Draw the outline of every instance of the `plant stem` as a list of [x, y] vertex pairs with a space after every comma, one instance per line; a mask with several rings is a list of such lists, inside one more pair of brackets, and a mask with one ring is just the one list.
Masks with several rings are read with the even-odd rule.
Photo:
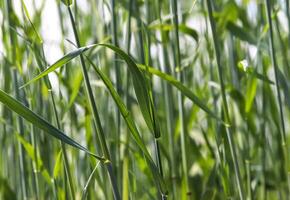
[[[64, 143], [62, 142], [60, 142], [61, 147], [63, 155], [63, 159], [65, 174], [67, 176], [68, 184], [70, 192], [71, 199], [75, 200], [75, 189], [74, 189], [72, 177], [71, 172], [69, 165], [66, 148]], [[58, 129], [61, 129], [61, 127], [59, 119], [55, 101], [54, 96], [52, 89], [51, 83], [49, 79], [50, 78], [45, 77], [45, 82], [47, 87], [50, 94], [53, 111]], [[44, 52], [43, 45], [41, 44], [42, 45], [38, 48], [36, 48], [36, 51], [39, 50], [42, 58], [43, 64], [40, 64], [39, 62], [39, 67], [42, 72], [44, 70], [44, 66], [47, 65], [47, 64]]]
[[285, 1], [286, 5], [286, 12], [288, 24], [288, 46], [290, 46], [290, 29], [289, 31], [290, 23], [290, 11], [289, 0], [287, 0]]
[[[154, 143], [156, 162], [158, 164], [156, 164], [159, 170], [160, 175], [163, 176], [162, 162], [161, 158], [161, 154], [159, 145], [160, 145], [158, 140], [160, 137], [159, 129], [157, 119], [156, 112], [154, 108], [155, 107], [154, 96], [152, 88], [152, 80], [150, 74], [145, 74], [147, 75], [146, 80], [146, 86], [144, 87], [147, 87], [149, 92], [149, 100], [150, 116], [152, 120], [153, 124]], [[145, 41], [143, 35], [144, 29], [145, 29], [142, 21], [140, 17], [138, 17], [137, 21], [139, 30], [138, 35], [140, 49], [140, 53], [141, 63], [146, 65], [147, 66], [151, 63], [150, 58], [150, 44], [149, 33], [147, 32], [147, 43], [143, 42]], [[139, 12], [139, 8], [136, 0], [134, 0], [135, 4], [135, 7]], [[167, 198], [166, 197], [161, 194], [163, 198]]]
[[[123, 174], [122, 186], [123, 184], [122, 192], [122, 196], [123, 200], [129, 200], [129, 166], [130, 162], [129, 157], [129, 151], [130, 137], [129, 130], [127, 127], [126, 131], [125, 140], [125, 147], [123, 161]], [[129, 11], [128, 18], [127, 33], [126, 42], [126, 46], [127, 54], [130, 55], [131, 37], [131, 20], [132, 14], [133, 0], [129, 0], [128, 11]], [[129, 96], [130, 82], [130, 75], [129, 70], [126, 70], [126, 93], [125, 97], [126, 107], [129, 108], [130, 108]]]
[[[74, 189], [72, 177], [71, 172], [69, 166], [67, 154], [66, 148], [64, 143], [62, 141], [61, 143], [61, 147], [63, 155], [64, 167], [66, 175], [67, 175], [68, 181], [71, 197], [74, 200], [75, 198], [75, 194], [76, 194]], [[52, 101], [53, 109], [58, 129], [62, 129], [61, 128], [60, 124], [57, 110], [55, 102], [53, 93], [51, 89], [49, 90], [50, 92]]]
[[[38, 168], [39, 170], [38, 161], [38, 150], [37, 143], [35, 135], [35, 129], [34, 125], [31, 125], [31, 132], [30, 137], [31, 143], [34, 149], [34, 153], [35, 161], [33, 163], [34, 180], [34, 181], [36, 197], [37, 200], [40, 199], [39, 183], [38, 176]], [[31, 100], [29, 104], [31, 105], [32, 108], [32, 102]]]
[[[26, 171], [26, 166], [24, 154], [24, 150], [22, 145], [19, 140], [18, 145], [20, 166], [21, 184], [23, 199], [26, 199], [28, 196], [27, 184]], [[21, 96], [20, 98], [19, 89], [18, 78], [17, 76], [16, 69], [14, 69], [13, 74], [15, 86], [15, 91], [16, 97], [18, 100], [22, 100]], [[24, 130], [23, 119], [20, 117], [18, 117], [18, 129], [19, 133], [23, 138], [24, 136]]]
[[[121, 126], [121, 118], [120, 113], [117, 107], [115, 109], [117, 126], [116, 135], [117, 140], [116, 143], [117, 144], [115, 148], [112, 144], [112, 146], [115, 150], [115, 154], [116, 156], [115, 161], [117, 164], [117, 166], [121, 167], [121, 160], [120, 156], [121, 156], [120, 152]], [[115, 0], [111, 0], [112, 23], [112, 28], [111, 26], [112, 32], [112, 39], [113, 43], [117, 48], [118, 46], [117, 28], [116, 15], [116, 4]], [[116, 53], [114, 53], [114, 59], [113, 63], [114, 63], [115, 76], [117, 92], [120, 96], [121, 92], [121, 77], [120, 79], [121, 73], [119, 63], [117, 59], [118, 58]], [[122, 176], [118, 176], [118, 174], [122, 174], [118, 172], [117, 177], [116, 175], [117, 178], [120, 177], [119, 180], [121, 177]]]
[[[176, 167], [175, 158], [174, 137], [174, 123], [172, 123], [174, 120], [173, 114], [173, 110], [174, 106], [172, 97], [173, 97], [172, 87], [167, 83], [164, 84], [165, 101], [165, 105], [167, 113], [166, 118], [166, 125], [169, 141], [169, 153], [171, 157], [170, 160], [170, 165], [171, 171], [170, 169], [173, 192], [172, 197], [174, 200], [176, 197], [176, 192], [177, 187], [176, 180]], [[170, 65], [168, 55], [168, 50], [165, 43], [165, 34], [161, 29], [161, 40], [162, 54], [165, 71], [167, 74], [171, 74]], [[160, 21], [161, 27], [163, 23], [161, 16], [161, 2], [157, 0], [158, 8], [158, 17]]]
[[[216, 27], [215, 22], [213, 17], [212, 2], [211, 0], [207, 0], [207, 4], [210, 23], [212, 32], [215, 51], [216, 59], [218, 67], [218, 71], [221, 89], [222, 98], [223, 104], [223, 108], [225, 116], [226, 123], [231, 124], [229, 114], [227, 101], [226, 97], [224, 81], [223, 76], [220, 52], [217, 33], [216, 31]], [[234, 142], [232, 138], [232, 132], [230, 127], [226, 127], [226, 132], [227, 138], [229, 145], [230, 150], [232, 159], [234, 165], [234, 169], [236, 178], [237, 186], [239, 194], [240, 199], [242, 200], [244, 199], [244, 195], [242, 187], [242, 183], [241, 179], [239, 166], [236, 153], [235, 146]]]
[[[184, 98], [181, 92], [178, 92], [178, 102], [179, 114], [181, 134], [180, 133], [181, 138], [181, 142], [182, 162], [183, 176], [185, 184], [186, 190], [186, 195], [188, 195], [188, 199], [191, 195], [191, 193], [189, 188], [188, 175], [188, 169], [186, 143], [186, 129], [185, 125], [184, 106]], [[177, 0], [171, 0], [171, 4], [173, 16], [174, 31], [175, 45], [176, 50], [175, 53], [176, 62], [177, 66], [175, 66], [178, 71], [177, 76], [178, 80], [182, 83], [184, 78], [183, 71], [182, 73], [181, 66], [181, 60], [180, 47], [179, 36], [178, 15]]]
[[[113, 172], [112, 168], [112, 164], [108, 148], [106, 142], [105, 136], [103, 131], [101, 123], [96, 104], [95, 103], [93, 93], [90, 84], [88, 74], [83, 56], [81, 55], [80, 55], [82, 70], [85, 82], [86, 91], [87, 91], [88, 98], [92, 111], [96, 128], [97, 130], [98, 138], [100, 139], [102, 152], [104, 156], [107, 161], [105, 162], [104, 163], [107, 169], [111, 183], [115, 200], [117, 200], [121, 199], [117, 186], [116, 178]], [[77, 46], [80, 47], [80, 43], [76, 25], [70, 8], [68, 5], [68, 10], [72, 27], [73, 29], [74, 35], [76, 42]]]
[[[274, 39], [273, 26], [271, 12], [271, 4], [270, 0], [265, 0], [266, 2], [267, 18], [269, 25], [269, 32], [270, 34], [269, 41], [271, 58], [272, 64], [274, 68], [275, 81], [277, 96], [279, 111], [281, 125], [280, 123], [279, 129], [281, 140], [281, 142], [277, 142], [281, 145], [282, 150], [283, 150], [281, 171], [285, 173], [284, 175], [287, 177], [286, 179], [289, 185], [289, 180], [287, 170], [288, 151], [287, 146], [286, 137], [285, 124], [283, 110], [279, 81], [278, 74], [279, 68], [278, 68], [275, 54]], [[289, 191], [290, 190], [286, 189], [287, 196], [289, 196]]]
[[285, 125], [283, 112], [281, 96], [280, 87], [278, 76], [278, 69], [279, 71], [277, 64], [275, 54], [274, 40], [273, 29], [271, 13], [271, 5], [270, 0], [266, 0], [267, 17], [269, 25], [269, 31], [270, 35], [269, 39], [270, 49], [271, 58], [273, 67], [274, 67], [275, 81], [278, 102], [280, 115], [281, 129], [282, 129], [281, 133], [283, 134], [281, 136], [282, 140], [282, 144], [286, 144], [286, 138]]
[[[151, 114], [153, 121], [154, 134], [155, 152], [157, 164], [160, 174], [163, 178], [163, 168], [161, 155], [160, 146], [160, 141], [159, 141], [161, 137], [160, 131], [158, 125], [158, 121], [155, 108], [156, 107], [155, 102], [155, 96], [153, 88], [153, 82], [152, 77], [149, 73], [148, 76], [148, 85], [150, 96], [151, 110]], [[150, 66], [152, 65], [151, 52], [151, 47], [150, 30], [149, 30], [143, 26], [143, 27], [144, 28], [140, 27], [141, 30], [144, 30], [147, 41], [146, 41], [145, 56], [145, 62], [146, 66]], [[151, 18], [150, 20], [151, 15], [150, 10], [150, 5], [149, 0], [147, 0], [146, 3], [146, 9], [147, 13], [146, 14], [147, 20], [147, 24], [150, 24]], [[163, 196], [162, 196], [163, 199], [167, 197]], [[141, 19], [139, 17], [139, 19], [141, 23]], [[139, 32], [140, 35], [143, 32]]]

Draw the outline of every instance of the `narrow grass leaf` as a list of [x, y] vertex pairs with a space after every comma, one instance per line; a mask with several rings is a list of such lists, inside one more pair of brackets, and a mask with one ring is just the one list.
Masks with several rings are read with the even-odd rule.
[[248, 81], [246, 96], [245, 108], [245, 112], [247, 115], [250, 111], [252, 107], [254, 99], [256, 94], [257, 84], [257, 79], [252, 76], [251, 75]]
[[45, 180], [48, 184], [51, 184], [51, 178], [46, 168], [44, 167], [43, 162], [40, 157], [36, 158], [34, 153], [35, 151], [34, 147], [23, 138], [20, 134], [16, 134], [17, 139], [18, 139], [23, 146], [28, 155], [33, 161], [33, 162], [37, 163], [38, 169], [36, 170], [40, 171]]
[[34, 32], [35, 32], [36, 36], [36, 42], [38, 43], [42, 43], [42, 39], [40, 35], [32, 22], [27, 8], [25, 4], [24, 0], [21, 0], [21, 1], [23, 8], [25, 14], [29, 22], [32, 27]]
[[56, 179], [59, 175], [61, 170], [62, 164], [63, 163], [61, 157], [62, 159], [62, 150], [60, 150], [57, 156], [57, 159], [56, 159], [53, 171], [53, 178]]
[[177, 80], [172, 76], [162, 72], [160, 70], [140, 64], [138, 64], [138, 67], [143, 70], [146, 70], [147, 67], [148, 71], [148, 72], [157, 76], [166, 81], [175, 87], [180, 91], [182, 92], [182, 94], [189, 98], [194, 103], [200, 108], [205, 111], [208, 115], [220, 121], [222, 121], [219, 117], [204, 104], [202, 100], [197, 97], [193, 92]]
[[238, 38], [251, 44], [254, 44], [254, 46], [257, 42], [257, 40], [251, 32], [250, 30], [245, 30], [245, 28], [240, 27], [233, 23], [232, 22], [228, 22], [226, 26], [226, 27], [232, 34]]
[[289, 109], [290, 107], [290, 96], [289, 83], [279, 68], [278, 67], [277, 73], [277, 77], [278, 75], [279, 82], [284, 93], [285, 101], [285, 102]]
[[258, 71], [254, 71], [253, 74], [256, 78], [265, 82], [269, 84], [273, 84], [275, 83], [266, 76], [257, 72]]
[[150, 110], [150, 106], [152, 106], [150, 99], [149, 91], [148, 90], [146, 86], [146, 81], [144, 76], [142, 72], [141, 72], [136, 64], [131, 57], [124, 52], [124, 51], [119, 48], [109, 44], [100, 44], [98, 45], [103, 46], [111, 49], [112, 50], [125, 60], [131, 73], [132, 73], [133, 83], [134, 88], [139, 105], [145, 121], [150, 131], [153, 131], [153, 121]]
[[75, 50], [67, 54], [58, 60], [53, 64], [50, 66], [45, 70], [35, 77], [19, 88], [27, 87], [26, 86], [38, 80], [51, 72], [52, 72], [58, 68], [66, 64], [73, 59], [89, 49], [90, 49], [96, 46], [97, 45], [90, 45], [88, 46], [82, 47]]
[[81, 85], [83, 78], [81, 70], [77, 70], [74, 80], [73, 84], [72, 93], [71, 93], [69, 102], [65, 110], [69, 110], [70, 108], [73, 104], [75, 100], [78, 95], [79, 91], [81, 87]]
[[100, 163], [101, 162], [98, 162], [90, 175], [88, 179], [84, 188], [83, 189], [82, 197], [81, 198], [82, 200], [87, 198], [87, 194], [88, 190], [87, 190], [95, 173]]
[[[190, 27], [185, 24], [179, 24], [178, 27], [179, 31], [191, 37], [197, 42], [198, 42], [199, 38], [198, 34], [196, 30]], [[166, 24], [154, 23], [155, 24], [149, 25], [150, 30], [151, 29], [158, 29], [162, 31], [170, 31], [174, 30], [174, 25], [170, 24]]]
[[100, 77], [103, 81], [113, 98], [118, 107], [118, 108], [126, 123], [135, 141], [146, 157], [149, 162], [149, 165], [151, 169], [152, 174], [157, 178], [160, 189], [162, 193], [166, 193], [166, 187], [164, 182], [158, 171], [158, 169], [149, 153], [142, 139], [134, 122], [133, 119], [130, 114], [120, 96], [119, 96], [112, 83], [106, 75], [100, 70], [94, 64], [89, 58], [88, 60], [95, 70]]
[[132, 58], [119, 48], [109, 44], [93, 44], [93, 45], [82, 47], [76, 50], [69, 53], [60, 59], [55, 63], [42, 72], [31, 80], [21, 87], [22, 88], [49, 74], [51, 72], [52, 72], [61, 67], [65, 64], [85, 51], [93, 47], [97, 46], [101, 46], [109, 48], [114, 51], [125, 60], [128, 65], [130, 72], [132, 73], [133, 81], [134, 88], [141, 111], [145, 121], [147, 125], [151, 132], [153, 131], [153, 120], [151, 116], [150, 111], [152, 105], [150, 101], [150, 97], [148, 89], [143, 85], [146, 85], [146, 81], [144, 76], [135, 63]]
[[48, 122], [38, 115], [25, 106], [15, 99], [6, 93], [4, 91], [0, 90], [0, 102], [1, 102], [6, 106], [37, 127], [43, 130], [47, 133], [65, 143], [85, 152], [90, 155], [91, 155], [100, 160], [104, 159], [100, 157], [87, 150], [87, 149], [66, 135], [64, 133], [53, 126]]

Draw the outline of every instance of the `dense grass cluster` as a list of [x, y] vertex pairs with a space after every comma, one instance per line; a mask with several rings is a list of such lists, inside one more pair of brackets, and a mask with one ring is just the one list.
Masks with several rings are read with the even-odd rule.
[[[175, 200], [186, 199], [208, 200], [213, 199], [269, 199], [290, 199], [289, 123], [290, 119], [290, 9], [288, 0], [100, 0], [0, 0], [0, 7], [0, 150], [0, 199], [116, 199], [171, 199]], [[54, 24], [55, 29], [50, 30], [49, 24]], [[50, 33], [56, 36], [50, 41]]]

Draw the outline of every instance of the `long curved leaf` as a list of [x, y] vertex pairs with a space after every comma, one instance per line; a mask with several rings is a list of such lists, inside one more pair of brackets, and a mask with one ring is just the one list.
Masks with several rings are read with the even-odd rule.
[[119, 96], [112, 83], [106, 75], [99, 69], [98, 69], [90, 59], [88, 59], [88, 60], [104, 83], [112, 96], [120, 111], [135, 141], [146, 157], [149, 162], [149, 165], [151, 169], [152, 175], [158, 179], [158, 181], [159, 187], [162, 193], [165, 194], [167, 190], [164, 181], [161, 176], [158, 172], [158, 169], [148, 151], [141, 137], [129, 111], [127, 109], [121, 97]]
[[[198, 34], [196, 30], [190, 27], [185, 24], [179, 24], [178, 27], [179, 31], [191, 37], [197, 42], [198, 42], [199, 38]], [[174, 25], [170, 24], [163, 24], [157, 23], [159, 24], [153, 24], [149, 26], [149, 28], [154, 29], [159, 29], [163, 31], [170, 31], [174, 30]]]
[[65, 143], [85, 152], [90, 155], [100, 160], [104, 159], [100, 157], [89, 151], [84, 147], [66, 135], [61, 131], [53, 126], [48, 122], [25, 106], [15, 99], [0, 89], [0, 102], [1, 102], [6, 106], [37, 127], [45, 131], [45, 132], [58, 139]]
[[159, 70], [152, 67], [147, 66], [140, 64], [136, 65], [141, 69], [144, 70], [148, 70], [148, 72], [155, 75], [168, 82], [172, 85], [176, 87], [178, 90], [182, 92], [182, 94], [189, 98], [194, 103], [200, 108], [206, 112], [210, 116], [220, 121], [222, 121], [219, 117], [204, 104], [202, 100], [198, 98], [195, 94], [181, 83], [172, 76], [162, 72]]
[[213, 112], [193, 93], [186, 87], [178, 81], [173, 77], [154, 68], [143, 65], [138, 65], [134, 62], [132, 58], [119, 48], [109, 44], [94, 44], [86, 47], [82, 47], [68, 54], [59, 60], [54, 64], [42, 72], [37, 76], [21, 87], [23, 87], [45, 76], [51, 72], [62, 66], [70, 60], [79, 55], [90, 48], [97, 46], [103, 46], [109, 48], [114, 51], [125, 60], [128, 65], [129, 69], [133, 75], [133, 80], [135, 92], [140, 106], [140, 108], [146, 123], [151, 131], [153, 128], [153, 122], [150, 113], [150, 104], [149, 93], [147, 89], [144, 85], [146, 83], [145, 78], [139, 68], [143, 70], [148, 70], [148, 72], [158, 76], [163, 79], [167, 81], [178, 89], [186, 96], [190, 99], [199, 107], [207, 113], [212, 117], [222, 121], [217, 115]]
[[88, 46], [79, 48], [76, 50], [69, 53], [60, 59], [55, 63], [42, 72], [31, 80], [21, 87], [22, 88], [34, 82], [47, 75], [68, 62], [72, 59], [83, 53], [85, 51], [89, 49], [97, 46], [101, 46], [109, 48], [114, 51], [121, 57], [125, 60], [131, 73], [132, 73], [133, 81], [134, 88], [136, 95], [140, 108], [141, 111], [145, 121], [149, 129], [152, 131], [154, 130], [153, 119], [152, 119], [150, 110], [152, 105], [150, 101], [150, 97], [148, 89], [144, 85], [146, 84], [145, 77], [131, 57], [129, 56], [123, 51], [119, 48], [109, 44], [94, 44]]
[[41, 158], [40, 157], [36, 157], [34, 151], [35, 153], [35, 150], [33, 146], [23, 138], [20, 134], [16, 134], [17, 139], [18, 139], [23, 146], [25, 150], [26, 151], [28, 156], [32, 159], [33, 162], [37, 163], [38, 169], [36, 169], [36, 170], [41, 172], [42, 176], [43, 176], [45, 181], [49, 184], [52, 184], [50, 175], [47, 170], [43, 164], [43, 162]]
[[251, 32], [251, 30], [246, 30], [246, 28], [244, 27], [237, 26], [237, 25], [231, 22], [228, 22], [226, 26], [227, 29], [235, 36], [244, 41], [246, 41], [250, 43], [251, 44], [255, 45], [257, 43], [257, 39], [255, 37]]
[[89, 49], [90, 49], [96, 46], [97, 45], [90, 45], [88, 46], [82, 47], [70, 52], [58, 60], [53, 64], [47, 68], [42, 72], [38, 75], [22, 86], [20, 88], [26, 87], [28, 85], [32, 83], [53, 71], [62, 66], [66, 64], [73, 59]]
[[119, 56], [123, 58], [127, 64], [129, 69], [132, 74], [133, 84], [135, 92], [140, 108], [141, 111], [145, 121], [149, 129], [152, 131], [154, 130], [154, 125], [153, 120], [151, 116], [151, 107], [149, 106], [152, 106], [150, 99], [150, 95], [148, 90], [146, 86], [146, 81], [144, 76], [142, 72], [141, 72], [136, 64], [133, 59], [122, 50], [119, 48], [115, 46], [108, 44], [99, 44], [97, 45], [103, 46], [109, 48], [119, 55]]

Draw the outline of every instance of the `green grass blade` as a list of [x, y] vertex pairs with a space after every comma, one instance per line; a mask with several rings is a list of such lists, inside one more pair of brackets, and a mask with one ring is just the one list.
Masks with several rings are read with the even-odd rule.
[[90, 155], [91, 155], [100, 160], [104, 159], [100, 157], [89, 151], [84, 147], [72, 139], [56, 128], [49, 123], [41, 117], [35, 113], [15, 99], [6, 93], [4, 91], [0, 90], [0, 102], [1, 102], [6, 106], [37, 127], [43, 130], [47, 133], [65, 143], [85, 152]]
[[249, 113], [251, 109], [256, 95], [257, 85], [257, 79], [252, 76], [250, 76], [248, 82], [247, 86], [246, 99], [247, 99], [245, 103], [245, 113], [247, 114]]
[[35, 32], [36, 36], [36, 41], [37, 43], [41, 43], [43, 42], [41, 37], [36, 28], [32, 22], [27, 8], [25, 3], [24, 0], [21, 0], [21, 1], [23, 8], [25, 14], [29, 22], [32, 27], [34, 32]]
[[164, 182], [161, 176], [158, 172], [158, 169], [151, 157], [142, 139], [134, 122], [129, 111], [127, 109], [124, 103], [121, 98], [118, 94], [113, 85], [107, 76], [100, 70], [88, 59], [90, 63], [94, 68], [97, 73], [103, 81], [112, 96], [120, 111], [135, 141], [144, 154], [148, 160], [149, 162], [149, 166], [151, 167], [151, 171], [155, 176], [159, 182], [161, 191], [164, 194], [168, 193], [165, 191], [167, 190]]
[[[165, 80], [174, 86], [182, 92], [186, 96], [190, 99], [199, 107], [212, 117], [221, 121], [221, 119], [202, 102], [204, 101], [201, 100], [185, 86], [178, 81], [172, 76], [162, 72], [160, 70], [147, 66], [139, 64], [138, 65], [123, 51], [119, 48], [108, 44], [94, 44], [90, 47], [94, 47], [98, 45], [107, 47], [111, 49], [120, 55], [127, 63], [130, 70], [135, 76], [132, 77], [135, 81], [135, 90], [138, 101], [143, 112], [142, 112], [149, 128], [153, 131], [153, 126], [152, 121], [150, 118], [150, 113], [148, 105], [149, 105], [149, 98], [148, 100], [149, 95], [148, 90], [144, 88], [142, 82], [145, 83], [145, 78], [138, 68], [142, 70], [147, 70], [147, 67], [149, 73], [156, 75]], [[47, 75], [65, 64], [69, 61], [61, 61], [67, 56], [65, 56], [54, 64], [49, 67], [27, 83], [23, 87]], [[76, 56], [82, 53], [80, 49], [88, 48], [86, 47], [82, 47], [77, 50], [72, 52], [66, 55], [72, 54], [77, 51], [78, 53]]]
[[[107, 161], [107, 162], [104, 163], [106, 167], [111, 184], [113, 192], [114, 199], [117, 200], [121, 199], [120, 196], [119, 190], [117, 184], [117, 179], [114, 173], [113, 168], [113, 163], [112, 163], [110, 154], [105, 135], [105, 133], [102, 126], [101, 121], [94, 97], [89, 78], [89, 75], [86, 66], [84, 58], [81, 53], [80, 58], [81, 64], [87, 95], [89, 102], [91, 110], [92, 110], [94, 122], [97, 130], [96, 132], [99, 139], [102, 152]], [[78, 48], [82, 47], [81, 46], [80, 39], [77, 28], [77, 25], [71, 10], [69, 6], [67, 6], [67, 10], [70, 18], [71, 25], [73, 29], [74, 37]]]
[[26, 86], [36, 81], [53, 71], [62, 66], [66, 64], [73, 59], [80, 55], [84, 52], [96, 46], [97, 45], [90, 45], [88, 46], [82, 47], [75, 50], [67, 54], [58, 60], [53, 64], [43, 71], [42, 73], [35, 77], [31, 80], [19, 88], [27, 87]]
[[54, 167], [53, 172], [53, 179], [56, 179], [59, 175], [61, 170], [62, 164], [63, 163], [61, 157], [62, 159], [62, 150], [60, 150], [58, 154], [57, 155], [57, 156]]
[[286, 77], [285, 77], [279, 68], [277, 70], [277, 74], [280, 86], [281, 86], [281, 89], [283, 89], [284, 93], [285, 102], [289, 109], [290, 107], [290, 86], [289, 81], [287, 81]]
[[82, 198], [82, 200], [87, 198], [88, 188], [96, 171], [100, 163], [101, 162], [98, 162], [90, 175], [86, 183], [84, 188], [83, 189], [81, 200]]
[[71, 60], [90, 48], [97, 46], [102, 46], [107, 47], [113, 50], [114, 51], [125, 60], [128, 65], [130, 71], [133, 75], [133, 79], [134, 87], [139, 104], [144, 118], [150, 130], [153, 131], [153, 119], [151, 118], [150, 111], [150, 105], [149, 93], [147, 89], [144, 85], [146, 83], [144, 75], [140, 71], [135, 63], [132, 58], [119, 48], [109, 44], [94, 44], [86, 47], [82, 47], [74, 51], [69, 53], [65, 56], [49, 67], [31, 80], [21, 87], [22, 88], [49, 74], [51, 72], [62, 66]]
[[146, 85], [146, 81], [144, 76], [142, 72], [139, 69], [136, 64], [131, 57], [122, 50], [119, 48], [109, 44], [97, 44], [111, 49], [112, 50], [125, 60], [132, 75], [133, 80], [133, 84], [137, 99], [142, 113], [145, 121], [151, 131], [153, 131], [153, 127], [154, 127], [152, 118], [150, 113], [150, 96], [147, 87], [143, 87]]
[[42, 159], [39, 157], [35, 157], [34, 148], [31, 144], [26, 141], [20, 134], [17, 134], [17, 138], [23, 146], [25, 150], [26, 151], [28, 156], [33, 160], [33, 162], [37, 163], [38, 169], [36, 170], [39, 170], [47, 183], [50, 184], [51, 184], [51, 178], [46, 168], [44, 167]]
[[[220, 43], [216, 27], [216, 22], [213, 16], [213, 1], [211, 0], [207, 0], [207, 9], [209, 14], [209, 18], [213, 39], [215, 55], [218, 69], [218, 74], [220, 83], [221, 91], [222, 103], [223, 107], [224, 117], [226, 121], [226, 123], [230, 123], [229, 107], [227, 101], [225, 89], [224, 78], [224, 71], [223, 73], [221, 58]], [[236, 178], [237, 187], [240, 199], [243, 200], [244, 196], [242, 180], [240, 172], [240, 166], [238, 162], [238, 159], [236, 151], [236, 146], [233, 139], [232, 129], [228, 127], [226, 127], [226, 134], [233, 165]]]
[[67, 105], [65, 110], [69, 110], [73, 104], [78, 95], [82, 84], [83, 78], [81, 70], [77, 70], [74, 80], [72, 90], [72, 92], [70, 96], [70, 101], [69, 99], [68, 105]]
[[241, 27], [231, 22], [228, 22], [226, 26], [227, 29], [235, 36], [242, 40], [254, 45], [257, 44], [257, 38], [255, 38], [255, 36], [249, 31], [251, 30], [247, 30], [243, 27]]
[[205, 105], [203, 101], [199, 98], [187, 87], [177, 80], [172, 76], [152, 67], [150, 67], [143, 65], [139, 64], [137, 65], [140, 69], [144, 70], [148, 70], [148, 72], [157, 76], [166, 81], [172, 85], [180, 91], [183, 95], [187, 97], [200, 108], [204, 111], [210, 116], [222, 122], [222, 120], [212, 111]]
[[[198, 32], [194, 29], [190, 27], [185, 24], [179, 24], [178, 27], [179, 31], [191, 37], [192, 37], [197, 43], [199, 39]], [[174, 25], [170, 24], [164, 24], [154, 23], [150, 25], [149, 24], [149, 28], [155, 30], [153, 29], [157, 29], [163, 31], [172, 31], [174, 29]]]

